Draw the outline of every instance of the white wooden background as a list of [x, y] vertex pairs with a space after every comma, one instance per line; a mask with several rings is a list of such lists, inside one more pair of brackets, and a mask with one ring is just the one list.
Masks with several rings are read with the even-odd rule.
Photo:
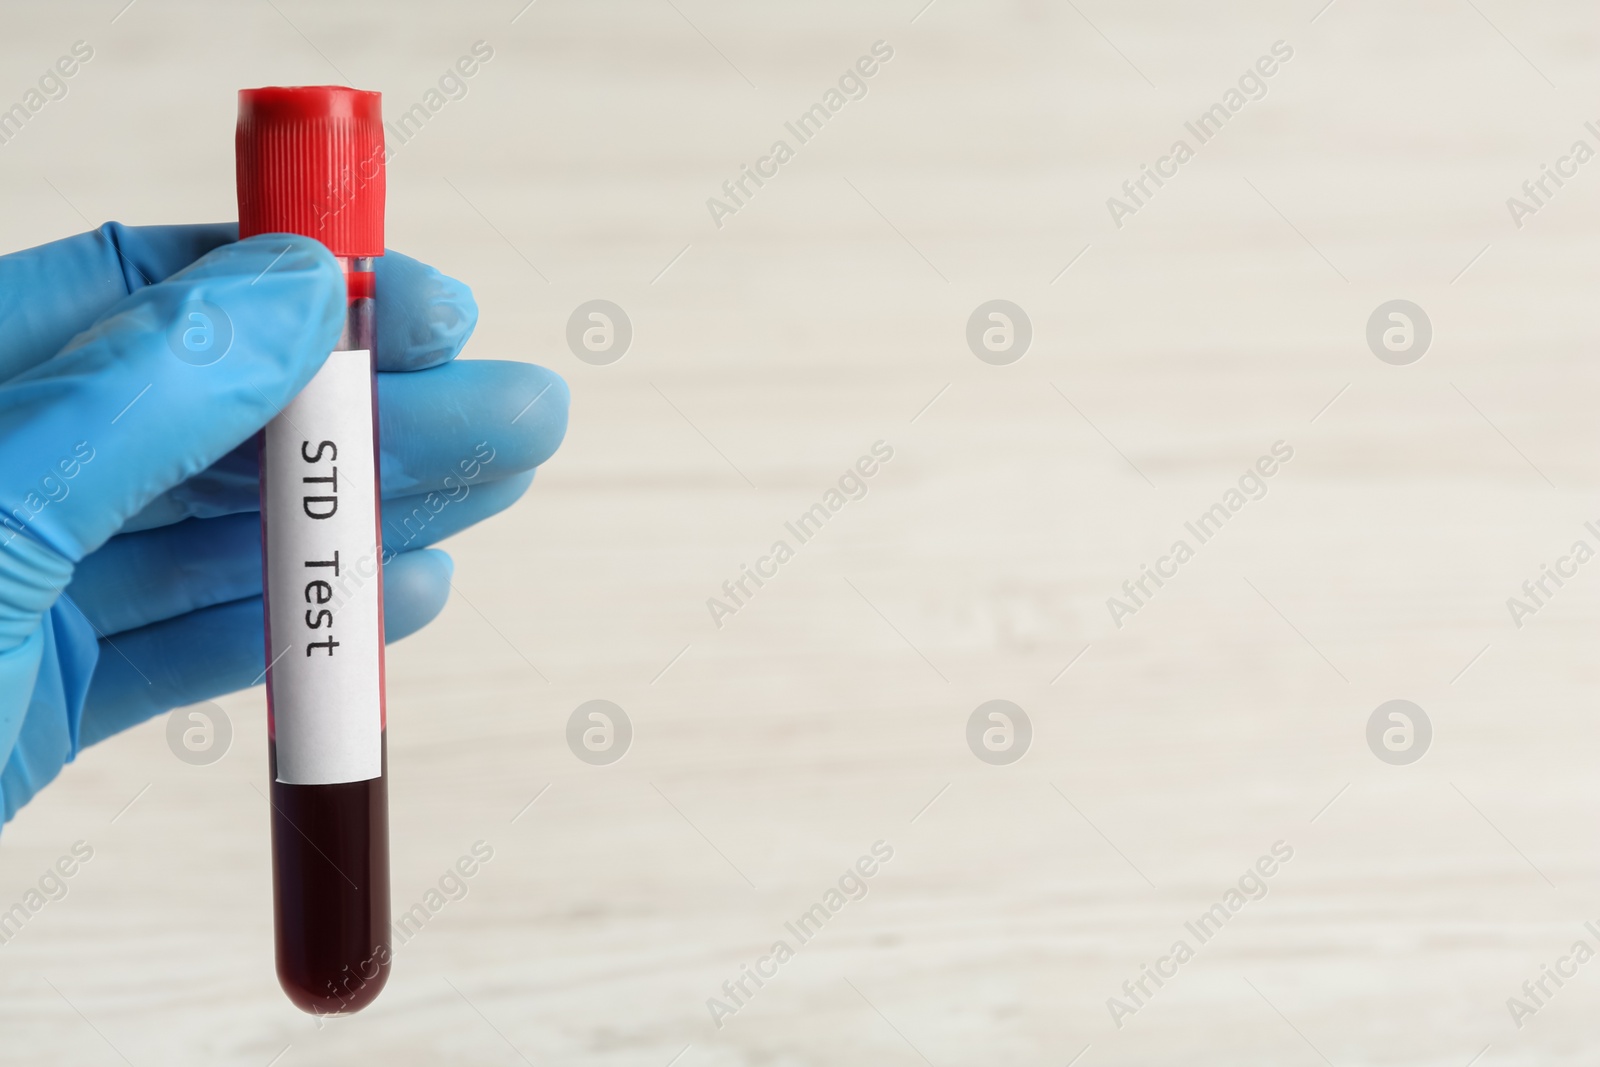
[[[1519, 631], [1504, 602], [1595, 519], [1600, 162], [1591, 162], [1519, 230], [1504, 202], [1599, 119], [1594, 10], [1577, 2], [1307, 0], [1223, 3], [955, 0], [741, 5], [709, 0], [396, 4], [97, 2], [0, 10], [0, 101], [8, 104], [78, 38], [96, 57], [0, 156], [0, 248], [22, 248], [99, 224], [231, 219], [234, 89], [349, 79], [404, 107], [481, 38], [496, 57], [391, 163], [390, 242], [472, 283], [483, 318], [467, 356], [539, 361], [565, 374], [575, 394], [567, 443], [514, 512], [453, 542], [458, 592], [436, 625], [391, 650], [389, 699], [396, 908], [408, 907], [480, 838], [495, 857], [401, 954], [387, 993], [364, 1015], [320, 1028], [280, 996], [272, 971], [261, 691], [225, 699], [238, 736], [223, 762], [197, 769], [172, 758], [157, 720], [87, 752], [0, 837], [0, 906], [14, 901], [76, 839], [95, 857], [0, 955], [0, 1062], [23, 1064], [917, 1065], [1555, 1065], [1593, 1062], [1600, 963], [1589, 963], [1519, 1030], [1505, 1004], [1600, 917], [1595, 636], [1600, 570], [1590, 566]], [[717, 630], [704, 602], [880, 438], [896, 458], [748, 607]], [[1135, 619], [1113, 628], [1104, 601], [1280, 438], [1295, 458]], [[703, 203], [880, 38], [895, 58], [721, 230]], [[1295, 50], [1270, 85], [1120, 230], [1104, 202], [1280, 39]], [[704, 1004], [879, 838], [895, 858], [720, 1031]], [[1295, 855], [1252, 903], [1119, 1030], [1105, 1004], [1277, 840]], [[565, 349], [566, 316], [595, 296], [621, 303], [636, 327], [632, 351], [611, 367], [586, 366]], [[589, 767], [565, 748], [566, 716], [591, 698], [616, 700], [634, 720], [634, 748], [615, 766]], [[1435, 328], [1431, 350], [1411, 367], [1379, 363], [1363, 339], [1368, 314], [1395, 297], [1420, 303]], [[966, 316], [992, 297], [1024, 306], [1036, 333], [1025, 359], [993, 368], [966, 350]], [[965, 747], [967, 715], [994, 697], [1025, 707], [1036, 736], [1019, 764], [988, 767]], [[1367, 716], [1394, 697], [1424, 706], [1436, 735], [1420, 763], [1388, 767], [1365, 746]]]

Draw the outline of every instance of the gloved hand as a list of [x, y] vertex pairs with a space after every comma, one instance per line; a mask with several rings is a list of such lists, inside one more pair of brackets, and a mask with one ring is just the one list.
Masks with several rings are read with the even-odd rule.
[[[6, 821], [86, 746], [164, 711], [260, 683], [265, 668], [255, 433], [316, 373], [341, 332], [346, 304], [340, 267], [323, 246], [306, 238], [268, 234], [237, 242], [234, 224], [136, 228], [110, 223], [95, 231], [0, 258], [0, 809]], [[385, 556], [385, 633], [392, 642], [432, 620], [447, 599], [453, 567], [445, 553], [424, 547], [510, 506], [529, 487], [535, 466], [551, 456], [565, 432], [569, 391], [557, 374], [529, 364], [454, 360], [476, 324], [476, 307], [467, 287], [410, 258], [392, 252], [377, 260], [378, 310], [376, 329]], [[190, 314], [203, 299], [231, 321], [232, 343], [222, 358], [203, 366], [179, 355]]]

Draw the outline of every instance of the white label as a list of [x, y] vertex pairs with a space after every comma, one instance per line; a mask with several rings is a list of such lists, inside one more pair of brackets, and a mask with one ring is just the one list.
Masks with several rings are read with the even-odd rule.
[[368, 780], [381, 776], [382, 715], [381, 562], [377, 536], [377, 486], [374, 462], [370, 352], [361, 350], [332, 353], [311, 381], [266, 428], [263, 462], [270, 668], [268, 681], [276, 742], [277, 781], [292, 784], [328, 784]]

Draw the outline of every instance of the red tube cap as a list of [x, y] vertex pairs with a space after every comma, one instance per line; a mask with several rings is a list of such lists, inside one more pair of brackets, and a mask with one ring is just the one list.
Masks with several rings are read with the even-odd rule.
[[236, 139], [236, 162], [240, 238], [280, 231], [319, 239], [336, 256], [369, 257], [382, 255], [385, 194], [385, 152], [380, 93], [339, 86], [271, 87], [240, 90]]

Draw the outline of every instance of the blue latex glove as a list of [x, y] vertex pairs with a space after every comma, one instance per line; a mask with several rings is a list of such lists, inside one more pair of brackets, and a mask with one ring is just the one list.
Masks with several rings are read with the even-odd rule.
[[[255, 433], [314, 375], [340, 334], [345, 315], [344, 283], [337, 262], [318, 242], [269, 234], [237, 242], [235, 224], [132, 228], [110, 222], [99, 230], [0, 258], [0, 760], [0, 807], [6, 821], [84, 747], [163, 711], [257, 684], [265, 668]], [[467, 287], [404, 255], [389, 253], [377, 261], [377, 347], [385, 564], [385, 629], [390, 641], [413, 633], [443, 609], [453, 568], [445, 553], [425, 547], [514, 503], [564, 435], [569, 391], [554, 372], [516, 362], [452, 361], [476, 325], [476, 307]], [[233, 341], [224, 358], [203, 367], [177, 357], [172, 343], [200, 299], [222, 309], [232, 324]]]

